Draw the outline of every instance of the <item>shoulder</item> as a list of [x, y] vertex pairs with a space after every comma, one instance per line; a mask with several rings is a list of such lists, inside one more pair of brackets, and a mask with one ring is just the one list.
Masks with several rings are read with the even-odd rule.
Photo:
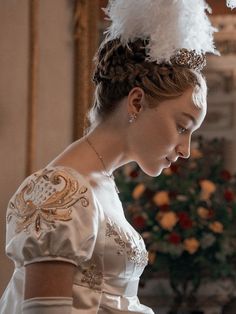
[[62, 166], [48, 166], [35, 172], [26, 178], [10, 200], [8, 205], [6, 219], [7, 224], [6, 233], [6, 251], [8, 256], [21, 265], [25, 265], [36, 262], [50, 260], [57, 260], [68, 261], [78, 266], [82, 260], [90, 258], [93, 251], [100, 222], [102, 217], [100, 209], [88, 183], [82, 175], [73, 169]]
[[33, 173], [24, 180], [9, 202], [7, 210], [7, 221], [8, 223], [13, 220], [16, 224], [15, 232], [17, 233], [30, 228], [33, 226], [39, 236], [41, 233], [42, 225], [45, 224], [45, 231], [48, 227], [54, 226], [56, 222], [64, 222], [72, 220], [80, 213], [85, 211], [89, 214], [92, 214], [97, 204], [93, 193], [87, 180], [79, 173], [75, 170], [64, 166], [48, 166]]
[[40, 191], [53, 189], [53, 191], [60, 190], [63, 186], [72, 191], [76, 190], [84, 185], [89, 186], [89, 182], [84, 176], [74, 169], [66, 166], [46, 166], [46, 167], [38, 170], [33, 173], [24, 179], [22, 183], [19, 187], [17, 191], [24, 189], [26, 189], [27, 186], [32, 188], [36, 186], [40, 187]]

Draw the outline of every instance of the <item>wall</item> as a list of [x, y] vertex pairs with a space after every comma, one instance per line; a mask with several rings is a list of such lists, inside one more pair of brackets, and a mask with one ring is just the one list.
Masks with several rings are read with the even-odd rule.
[[213, 25], [220, 31], [215, 34], [215, 40], [217, 49], [221, 52], [221, 57], [210, 55], [207, 59], [207, 67], [205, 73], [207, 79], [208, 89], [208, 112], [202, 127], [198, 130], [197, 134], [201, 134], [207, 138], [222, 137], [226, 139], [224, 150], [225, 164], [226, 168], [236, 173], [236, 89], [236, 14], [232, 15], [216, 15], [211, 18]]
[[27, 47], [28, 37], [27, 28], [28, 8], [26, 2], [1, 1], [0, 18], [2, 27], [0, 27], [0, 40], [1, 44], [0, 49], [0, 113], [1, 120], [0, 127], [0, 142], [1, 146], [0, 157], [1, 176], [0, 183], [0, 222], [1, 226], [0, 231], [0, 259], [1, 263], [0, 274], [1, 282], [1, 291], [6, 283], [12, 270], [12, 265], [4, 254], [5, 230], [5, 212], [7, 203], [10, 196], [21, 181], [24, 175], [25, 145], [26, 122], [27, 82]]
[[[0, 265], [0, 295], [5, 287], [13, 270], [13, 265], [5, 255], [4, 251], [5, 239], [5, 217], [6, 207], [10, 197], [25, 176], [26, 157], [27, 119], [28, 71], [28, 50], [29, 40], [28, 31], [29, 8], [28, 1], [0, 0], [0, 18], [1, 22], [0, 33], [0, 140], [1, 149], [0, 154], [0, 167], [1, 171], [0, 188]], [[73, 78], [73, 39], [71, 35], [72, 21], [72, 10], [69, 0], [40, 0], [39, 24], [40, 34], [40, 41], [38, 98], [36, 112], [36, 159], [33, 166], [35, 170], [44, 166], [72, 141], [72, 124], [73, 120], [72, 113], [73, 86], [72, 82]]]

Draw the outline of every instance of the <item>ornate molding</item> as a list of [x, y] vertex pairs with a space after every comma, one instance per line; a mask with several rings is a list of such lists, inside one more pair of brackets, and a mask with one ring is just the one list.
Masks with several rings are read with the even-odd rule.
[[40, 0], [30, 0], [29, 3], [29, 52], [28, 75], [28, 92], [27, 115], [27, 123], [26, 146], [26, 166], [25, 175], [28, 176], [33, 171], [36, 154], [36, 109], [38, 97], [38, 78], [39, 56], [39, 4]]
[[212, 24], [218, 29], [218, 32], [215, 34], [216, 46], [222, 55], [229, 55], [236, 54], [236, 15], [220, 15], [211, 17]]
[[99, 5], [98, 1], [88, 0], [76, 0], [74, 8], [74, 102], [73, 141], [79, 138], [83, 135], [85, 127], [87, 127], [86, 114], [92, 103], [94, 88], [92, 83], [93, 61], [93, 57], [98, 46], [99, 30]]

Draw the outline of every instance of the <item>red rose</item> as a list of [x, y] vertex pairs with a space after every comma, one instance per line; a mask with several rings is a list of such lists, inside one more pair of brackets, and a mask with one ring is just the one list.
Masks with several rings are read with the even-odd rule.
[[191, 219], [190, 219], [188, 214], [184, 212], [179, 212], [178, 215], [179, 219], [179, 223], [182, 229], [190, 229], [192, 227], [193, 223]]
[[189, 219], [189, 217], [187, 213], [185, 212], [180, 212], [177, 214], [180, 221], [183, 220]]
[[143, 229], [146, 225], [146, 220], [143, 216], [139, 215], [140, 216], [135, 216], [133, 219], [133, 224], [135, 228], [139, 229]]
[[178, 171], [179, 167], [177, 164], [171, 164], [170, 168], [173, 173], [176, 173]]
[[137, 176], [139, 175], [138, 171], [134, 170], [130, 172], [129, 176], [133, 178], [139, 177]]
[[169, 235], [168, 240], [169, 242], [176, 245], [180, 243], [181, 242], [181, 238], [180, 235], [175, 232], [173, 232]]
[[210, 219], [214, 217], [214, 213], [215, 214], [213, 209], [208, 209], [208, 218]]
[[230, 180], [232, 176], [231, 176], [230, 172], [226, 170], [222, 170], [220, 174], [221, 178], [226, 181]]
[[230, 201], [234, 200], [234, 195], [232, 191], [228, 190], [227, 189], [224, 193], [224, 197], [226, 201], [230, 202]]
[[169, 197], [172, 199], [176, 199], [176, 198], [178, 194], [174, 191], [169, 191]]
[[180, 221], [180, 226], [184, 229], [188, 229], [192, 228], [193, 223], [191, 219], [188, 219]]
[[160, 211], [165, 212], [169, 211], [170, 209], [169, 205], [165, 204], [166, 205], [159, 206]]

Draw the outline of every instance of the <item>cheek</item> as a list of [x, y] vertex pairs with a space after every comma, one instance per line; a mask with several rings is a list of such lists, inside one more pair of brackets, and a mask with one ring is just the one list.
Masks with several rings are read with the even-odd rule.
[[160, 150], [166, 150], [170, 151], [171, 150], [176, 146], [178, 139], [178, 134], [175, 126], [168, 124], [170, 125], [165, 125], [165, 127], [161, 128], [158, 135], [158, 138], [157, 138]]
[[164, 117], [156, 119], [153, 119], [153, 117], [148, 117], [151, 119], [143, 119], [143, 121], [140, 121], [140, 126], [138, 127], [139, 131], [136, 134], [136, 140], [141, 151], [140, 153], [145, 155], [150, 155], [149, 159], [155, 155], [155, 158], [158, 158], [158, 154], [161, 157], [165, 155], [174, 148], [176, 144], [178, 139], [178, 135], [175, 123], [174, 124], [173, 119], [168, 119]]

